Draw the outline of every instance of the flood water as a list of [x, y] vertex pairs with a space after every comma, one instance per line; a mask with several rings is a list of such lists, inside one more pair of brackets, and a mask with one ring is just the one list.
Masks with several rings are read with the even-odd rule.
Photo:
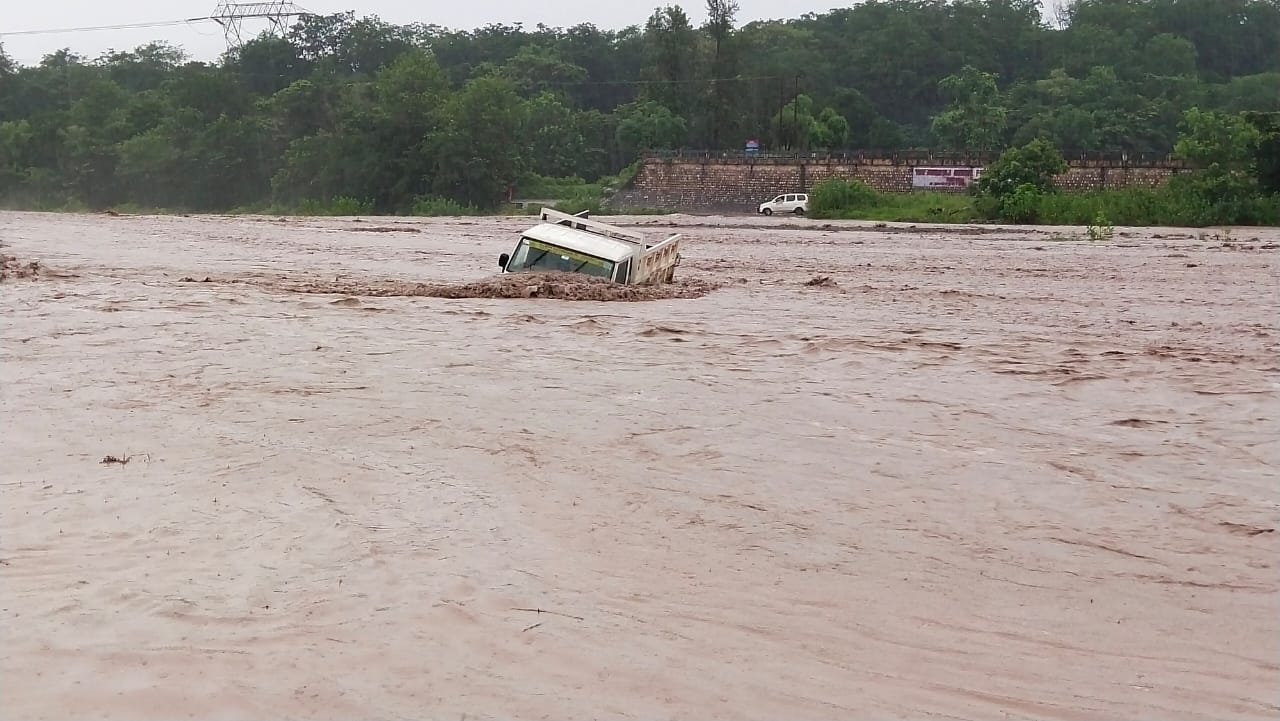
[[422, 283], [469, 283], [489, 278], [528, 220], [192, 218], [0, 213], [0, 253], [41, 264], [36, 276], [0, 282], [0, 698], [5, 718], [962, 718], [1276, 718], [1280, 713], [1280, 328], [1280, 231], [1124, 229], [1106, 243], [1078, 239], [1081, 229], [909, 229], [786, 219], [663, 217], [621, 219], [649, 232], [685, 234], [677, 280], [718, 287], [696, 297], [620, 302], [402, 296], [361, 291]]

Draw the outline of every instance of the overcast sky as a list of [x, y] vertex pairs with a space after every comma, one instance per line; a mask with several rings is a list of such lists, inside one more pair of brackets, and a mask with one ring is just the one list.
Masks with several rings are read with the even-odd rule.
[[[209, 21], [167, 27], [10, 36], [4, 33], [169, 21], [210, 15], [219, 2], [215, 0], [0, 0], [0, 42], [11, 57], [23, 64], [35, 64], [46, 54], [65, 47], [90, 59], [110, 49], [127, 50], [154, 40], [165, 40], [185, 48], [196, 60], [214, 60], [226, 47], [221, 27]], [[432, 23], [456, 29], [471, 29], [491, 22], [524, 23], [529, 29], [541, 23], [562, 28], [587, 21], [603, 28], [619, 28], [644, 22], [655, 7], [672, 0], [557, 0], [521, 3], [510, 0], [466, 0], [462, 2], [426, 2], [411, 0], [296, 0], [304, 9], [321, 14], [354, 10], [358, 16], [375, 15], [390, 23], [403, 24], [414, 22]], [[740, 0], [739, 21], [793, 17], [809, 12], [822, 12], [852, 3], [835, 0], [791, 0], [784, 2], [765, 0]], [[705, 18], [705, 0], [677, 1], [698, 24]], [[250, 37], [265, 27], [261, 22], [246, 24], [245, 33]]]
[[[183, 47], [197, 59], [212, 60], [226, 48], [221, 27], [211, 22], [157, 28], [8, 36], [10, 32], [171, 21], [210, 15], [219, 2], [213, 0], [0, 0], [0, 42], [11, 57], [24, 64], [33, 64], [46, 54], [64, 47], [91, 58], [109, 49], [129, 49], [154, 40], [165, 40]], [[559, 0], [519, 3], [508, 0], [467, 0], [463, 2], [424, 2], [413, 0], [295, 0], [299, 5], [314, 13], [323, 14], [353, 10], [357, 16], [376, 15], [389, 23], [404, 24], [415, 22], [433, 23], [456, 29], [470, 29], [492, 22], [523, 23], [530, 28], [541, 22], [551, 26], [565, 27], [587, 21], [608, 29], [643, 23], [661, 0], [621, 2], [617, 0]], [[739, 0], [741, 21], [799, 15], [809, 11], [822, 12], [843, 4], [837, 0], [794, 0], [784, 3], [761, 0]], [[705, 0], [679, 2], [697, 23], [705, 18]], [[253, 35], [266, 26], [259, 22], [245, 25], [246, 34]]]

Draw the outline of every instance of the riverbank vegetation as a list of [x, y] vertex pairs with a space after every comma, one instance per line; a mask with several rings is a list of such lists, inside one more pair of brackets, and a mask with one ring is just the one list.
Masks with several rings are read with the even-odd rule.
[[[21, 64], [0, 50], [0, 205], [29, 208], [165, 208], [198, 211], [273, 209], [303, 212], [441, 213], [494, 212], [510, 200], [553, 195], [567, 207], [602, 208], [611, 184], [647, 149], [688, 148], [739, 151], [753, 138], [768, 152], [870, 149], [1005, 150], [1042, 138], [1065, 152], [1122, 152], [1162, 156], [1174, 150], [1180, 121], [1191, 107], [1224, 114], [1280, 111], [1280, 9], [1273, 0], [1075, 0], [1047, 18], [1036, 0], [875, 0], [795, 19], [741, 23], [733, 0], [707, 0], [695, 17], [678, 5], [657, 7], [644, 25], [618, 29], [500, 25], [460, 31], [426, 24], [395, 25], [349, 13], [303, 17], [282, 36], [262, 35], [212, 61], [195, 61], [163, 42], [86, 59], [68, 48]], [[1206, 172], [1200, 196], [1234, 192], [1237, 175]], [[1041, 193], [1038, 212], [1052, 216], [1059, 198]], [[915, 212], [922, 198], [899, 199]]]
[[1069, 169], [1060, 151], [1043, 137], [1004, 152], [965, 194], [919, 193], [900, 195], [878, 193], [857, 180], [832, 179], [816, 185], [811, 195], [811, 213], [814, 217], [919, 222], [964, 222], [980, 219], [1013, 223], [1105, 227], [1117, 225], [1144, 226], [1280, 225], [1280, 113], [1215, 113], [1193, 108], [1185, 114], [1174, 154], [1191, 166], [1160, 187], [1107, 190], [1067, 194], [1058, 187], [1058, 181]]

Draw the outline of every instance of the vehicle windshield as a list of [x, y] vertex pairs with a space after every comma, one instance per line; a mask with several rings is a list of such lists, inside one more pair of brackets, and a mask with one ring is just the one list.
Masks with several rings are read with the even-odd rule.
[[507, 272], [560, 272], [581, 273], [604, 278], [612, 279], [614, 268], [613, 262], [547, 243], [527, 238], [522, 238], [506, 268]]

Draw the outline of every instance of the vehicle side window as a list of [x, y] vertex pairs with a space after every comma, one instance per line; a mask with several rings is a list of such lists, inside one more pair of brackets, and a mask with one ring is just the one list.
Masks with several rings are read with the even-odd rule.
[[629, 279], [630, 259], [627, 259], [618, 264], [614, 279], [618, 282], [626, 283]]
[[782, 202], [785, 196], [781, 195], [774, 197], [771, 202], [775, 203]]

